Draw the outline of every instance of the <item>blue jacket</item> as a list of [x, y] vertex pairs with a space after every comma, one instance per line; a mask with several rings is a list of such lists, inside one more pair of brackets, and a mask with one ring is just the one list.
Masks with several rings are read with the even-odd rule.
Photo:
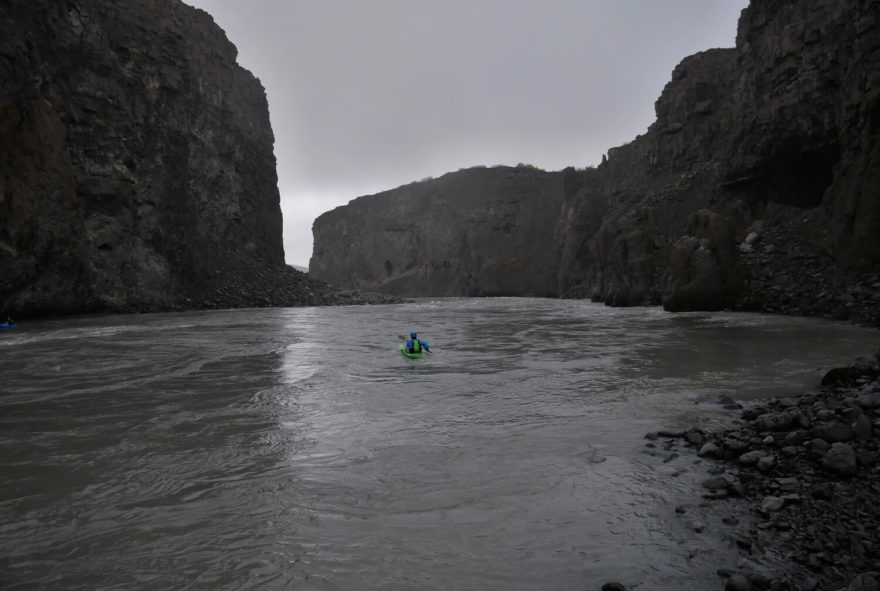
[[[421, 339], [414, 339], [419, 342], [421, 348], [426, 349], [424, 350], [430, 351], [429, 346], [427, 342]], [[413, 340], [411, 339], [406, 341], [406, 351], [412, 353], [413, 351]]]

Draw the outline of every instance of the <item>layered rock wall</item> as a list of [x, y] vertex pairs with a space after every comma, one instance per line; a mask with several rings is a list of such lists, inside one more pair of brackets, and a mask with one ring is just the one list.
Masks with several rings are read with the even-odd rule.
[[310, 264], [310, 274], [337, 285], [380, 292], [417, 296], [556, 295], [556, 269], [553, 233], [558, 222], [562, 196], [560, 175], [521, 166], [470, 169], [448, 174], [438, 179], [415, 183], [376, 195], [355, 199], [347, 205], [324, 214], [315, 221], [313, 229], [315, 244]]
[[253, 75], [236, 64], [236, 50], [208, 14], [175, 0], [8, 0], [0, 4], [0, 303], [3, 313], [27, 314], [164, 309], [208, 305], [294, 303], [305, 280], [283, 264], [282, 224], [267, 101], [263, 87]]
[[[657, 120], [646, 133], [625, 146], [609, 151], [609, 161], [587, 175], [591, 188], [567, 194], [560, 274], [561, 291], [617, 304], [661, 302], [670, 310], [741, 307], [846, 316], [851, 297], [844, 292], [871, 286], [863, 295], [872, 302], [880, 296], [874, 286], [880, 262], [880, 176], [878, 117], [880, 106], [880, 28], [878, 2], [813, 0], [795, 3], [771, 0], [752, 3], [742, 14], [736, 48], [703, 52], [682, 61], [656, 104]], [[584, 234], [578, 228], [598, 227]]]

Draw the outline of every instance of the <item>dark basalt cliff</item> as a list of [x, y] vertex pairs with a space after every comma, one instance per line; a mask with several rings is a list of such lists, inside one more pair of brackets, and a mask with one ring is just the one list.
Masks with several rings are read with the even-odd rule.
[[562, 199], [561, 176], [525, 166], [516, 167], [474, 168], [447, 174], [439, 179], [419, 182], [372, 196], [359, 198], [319, 217], [313, 225], [315, 244], [309, 272], [333, 284], [380, 292], [418, 296], [434, 295], [441, 296], [551, 295], [556, 293], [556, 267], [552, 233], [557, 223]]
[[280, 206], [266, 94], [256, 77], [236, 64], [236, 50], [207, 13], [173, 0], [5, 0], [0, 6], [0, 313], [23, 315], [308, 303], [321, 299], [320, 286], [284, 264]]
[[[520, 267], [507, 283], [506, 293], [536, 293], [533, 283], [519, 285], [515, 279], [554, 274], [557, 283], [543, 292], [570, 297], [588, 297], [614, 305], [662, 304], [670, 310], [737, 308], [826, 316], [880, 322], [880, 18], [879, 0], [755, 0], [741, 15], [736, 48], [708, 50], [682, 60], [656, 104], [657, 118], [645, 134], [611, 151], [598, 169], [564, 171], [544, 186], [560, 188], [562, 200], [546, 193], [528, 195], [528, 187], [512, 183], [503, 190], [516, 193], [521, 213], [509, 234], [528, 236], [529, 252], [512, 254]], [[316, 248], [313, 263], [333, 263], [320, 266], [319, 275], [342, 285], [378, 287], [397, 294], [416, 295], [413, 283], [394, 281], [402, 269], [434, 268], [444, 253], [412, 251], [403, 268], [392, 264], [382, 276], [361, 253], [385, 257], [393, 248], [384, 236], [341, 241], [332, 228], [374, 227], [368, 196], [315, 221]], [[445, 207], [432, 207], [431, 196], [440, 192], [429, 182], [420, 187], [425, 207], [437, 212], [428, 224], [390, 202], [411, 199], [409, 187], [382, 194], [382, 212], [396, 212], [382, 224], [397, 226], [397, 244], [430, 242], [432, 233], [441, 233], [458, 261], [480, 260], [482, 246], [465, 238], [480, 233], [479, 222], [456, 211], [454, 204], [474, 208], [473, 199], [445, 193]], [[462, 264], [444, 276], [448, 283], [471, 286], [482, 278], [479, 265]], [[470, 185], [459, 190], [479, 195], [493, 170], [469, 173]], [[420, 294], [447, 295], [443, 282], [420, 284]], [[529, 213], [562, 203], [555, 220]]]
[[642, 137], [609, 152], [608, 161], [594, 171], [568, 172], [570, 184], [583, 186], [566, 196], [560, 271], [561, 290], [620, 305], [661, 302], [671, 310], [735, 307], [847, 316], [848, 308], [880, 306], [877, 272], [880, 267], [880, 12], [879, 2], [812, 0], [801, 2], [755, 1], [741, 15], [736, 49], [709, 50], [683, 60], [656, 104], [657, 120]]

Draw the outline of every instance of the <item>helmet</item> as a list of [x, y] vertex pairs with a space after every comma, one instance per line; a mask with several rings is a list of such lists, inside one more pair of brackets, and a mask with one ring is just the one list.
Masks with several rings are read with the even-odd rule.
[[414, 331], [410, 333], [410, 337], [412, 338], [416, 338], [417, 337], [417, 333]]

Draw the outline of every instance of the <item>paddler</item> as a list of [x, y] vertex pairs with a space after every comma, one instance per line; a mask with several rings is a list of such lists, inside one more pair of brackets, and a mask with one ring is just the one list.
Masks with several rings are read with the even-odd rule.
[[429, 346], [427, 342], [418, 338], [417, 337], [417, 332], [413, 331], [410, 334], [410, 339], [406, 343], [406, 352], [411, 354], [415, 353], [419, 353], [423, 349], [428, 352], [430, 352]]

